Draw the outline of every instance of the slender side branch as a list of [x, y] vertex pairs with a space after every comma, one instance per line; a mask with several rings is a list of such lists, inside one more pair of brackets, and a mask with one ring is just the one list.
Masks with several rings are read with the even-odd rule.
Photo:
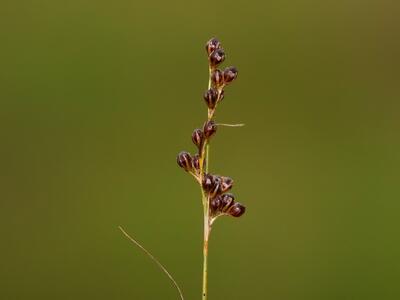
[[242, 123], [236, 124], [231, 124], [221, 123], [216, 124], [219, 126], [232, 127], [242, 127], [246, 125]]
[[184, 300], [184, 297], [182, 292], [179, 286], [175, 280], [172, 276], [163, 265], [159, 262], [157, 258], [156, 258], [138, 242], [133, 238], [120, 226], [118, 226], [118, 227], [123, 234], [140, 249], [152, 260], [156, 263], [159, 268], [167, 275], [172, 282], [176, 288], [180, 296], [181, 300]]

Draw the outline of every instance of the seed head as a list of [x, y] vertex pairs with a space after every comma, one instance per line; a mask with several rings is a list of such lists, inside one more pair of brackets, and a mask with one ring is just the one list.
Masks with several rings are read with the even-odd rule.
[[177, 157], [177, 161], [178, 165], [186, 171], [190, 171], [192, 168], [192, 159], [191, 155], [187, 152], [185, 151], [183, 151], [179, 153]]
[[239, 217], [245, 213], [246, 207], [241, 204], [237, 202], [230, 207], [228, 214], [229, 214], [234, 217]]
[[210, 55], [213, 51], [217, 49], [221, 46], [219, 41], [215, 38], [210, 39], [206, 44], [206, 48], [205, 46], [208, 55]]
[[209, 59], [210, 65], [213, 67], [215, 67], [221, 63], [225, 60], [225, 53], [223, 49], [221, 48], [219, 48], [215, 50], [210, 54]]
[[235, 67], [231, 66], [231, 67], [226, 68], [223, 73], [223, 80], [225, 84], [229, 84], [230, 83], [237, 78], [238, 72], [238, 71]]
[[224, 99], [224, 88], [238, 77], [238, 71], [235, 67], [231, 66], [221, 70], [220, 65], [224, 62], [226, 57], [225, 52], [220, 43], [216, 38], [212, 38], [206, 43], [205, 48], [208, 56], [209, 70], [209, 86], [203, 96], [205, 102], [208, 108], [208, 118], [202, 128], [193, 130], [191, 137], [198, 150], [193, 156], [189, 153], [185, 151], [180, 152], [177, 158], [178, 165], [193, 176], [199, 182], [202, 189], [203, 197], [207, 198], [206, 208], [210, 209], [204, 213], [206, 218], [212, 217], [209, 223], [210, 228], [213, 221], [218, 217], [222, 215], [230, 215], [234, 217], [239, 217], [245, 212], [246, 208], [241, 204], [236, 202], [233, 194], [228, 193], [232, 188], [234, 183], [232, 178], [225, 176], [214, 175], [207, 173], [208, 167], [206, 160], [208, 156], [208, 146], [210, 139], [217, 131], [217, 124], [212, 120], [216, 110], [218, 103]]
[[210, 88], [212, 89], [207, 90], [204, 95], [204, 99], [209, 109], [214, 109], [218, 100], [218, 91], [214, 88]]
[[208, 139], [213, 135], [215, 134], [217, 130], [217, 126], [213, 120], [208, 120], [210, 121], [206, 121], [203, 128], [204, 136]]

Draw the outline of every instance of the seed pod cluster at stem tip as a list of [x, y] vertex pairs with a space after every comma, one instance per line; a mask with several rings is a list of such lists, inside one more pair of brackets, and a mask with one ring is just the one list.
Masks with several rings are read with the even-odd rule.
[[229, 215], [235, 217], [239, 217], [245, 213], [246, 209], [243, 205], [235, 201], [234, 195], [228, 192], [232, 189], [234, 181], [231, 177], [215, 175], [208, 173], [208, 166], [206, 161], [208, 153], [206, 150], [212, 136], [216, 134], [218, 126], [213, 119], [214, 113], [217, 107], [218, 103], [224, 99], [224, 91], [225, 87], [234, 81], [238, 75], [238, 71], [236, 67], [231, 66], [220, 70], [220, 66], [224, 61], [226, 57], [224, 49], [218, 39], [212, 38], [207, 43], [205, 47], [208, 56], [209, 76], [209, 87], [203, 95], [204, 100], [208, 108], [208, 117], [201, 129], [197, 128], [192, 133], [191, 139], [197, 149], [197, 153], [193, 155], [185, 151], [180, 152], [177, 157], [177, 162], [180, 167], [193, 175], [201, 186], [203, 193], [207, 200], [209, 205], [209, 209], [208, 213], [213, 220], [217, 217], [223, 215]]
[[213, 38], [208, 41], [206, 45], [206, 49], [208, 56], [209, 61], [210, 77], [211, 87], [205, 92], [204, 97], [206, 103], [210, 111], [211, 117], [214, 112], [216, 106], [224, 97], [224, 87], [228, 85], [236, 79], [238, 75], [238, 71], [236, 67], [232, 66], [225, 68], [223, 71], [217, 68], [225, 59], [225, 53], [220, 42], [215, 38]]

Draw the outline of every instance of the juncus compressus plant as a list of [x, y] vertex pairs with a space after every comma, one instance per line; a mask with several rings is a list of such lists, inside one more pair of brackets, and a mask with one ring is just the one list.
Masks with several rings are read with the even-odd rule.
[[192, 140], [196, 147], [197, 153], [192, 155], [185, 151], [182, 151], [177, 158], [178, 165], [193, 176], [199, 184], [201, 189], [203, 209], [204, 211], [204, 234], [203, 257], [203, 277], [202, 300], [206, 300], [208, 295], [207, 288], [209, 237], [213, 224], [218, 217], [225, 215], [236, 217], [240, 217], [245, 211], [245, 207], [240, 203], [235, 201], [235, 197], [229, 193], [233, 185], [233, 181], [230, 177], [217, 175], [209, 173], [209, 152], [211, 139], [216, 135], [219, 125], [228, 125], [226, 124], [217, 124], [214, 120], [214, 116], [217, 108], [224, 98], [224, 89], [237, 78], [238, 72], [234, 66], [228, 67], [223, 70], [218, 67], [225, 61], [225, 52], [220, 43], [217, 39], [213, 38], [206, 43], [206, 51], [208, 56], [209, 70], [209, 82], [207, 91], [204, 94], [204, 99], [207, 105], [208, 110], [207, 119], [201, 129], [195, 129], [192, 134]]
[[[245, 207], [236, 201], [234, 195], [228, 192], [233, 188], [233, 180], [229, 177], [209, 173], [209, 161], [210, 143], [216, 134], [219, 126], [242, 126], [242, 124], [219, 124], [215, 122], [214, 117], [217, 108], [224, 98], [224, 89], [236, 79], [238, 74], [237, 69], [232, 66], [221, 70], [220, 66], [225, 60], [225, 52], [220, 43], [217, 39], [213, 38], [206, 43], [206, 51], [208, 59], [209, 71], [209, 80], [208, 87], [203, 97], [207, 107], [207, 118], [202, 127], [194, 130], [191, 137], [197, 152], [193, 155], [185, 151], [180, 152], [177, 157], [177, 162], [180, 167], [194, 177], [200, 187], [204, 216], [203, 255], [203, 271], [202, 300], [207, 300], [208, 294], [207, 288], [208, 282], [208, 256], [210, 232], [215, 221], [221, 216], [226, 216], [239, 217], [245, 213]], [[181, 299], [184, 299], [181, 290], [176, 282], [170, 274], [162, 264], [136, 241], [132, 238], [120, 227], [123, 233], [157, 263], [158, 266], [164, 271], [174, 284], [179, 292]]]

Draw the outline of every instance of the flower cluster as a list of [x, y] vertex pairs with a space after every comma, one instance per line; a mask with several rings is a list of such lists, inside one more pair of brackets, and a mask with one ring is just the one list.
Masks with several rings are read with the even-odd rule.
[[217, 67], [225, 60], [225, 53], [220, 43], [217, 39], [213, 38], [207, 42], [206, 49], [209, 65], [209, 86], [207, 90], [204, 94], [204, 99], [208, 108], [208, 118], [201, 129], [195, 129], [192, 134], [192, 140], [198, 151], [193, 157], [190, 153], [183, 151], [177, 156], [177, 162], [179, 166], [196, 178], [201, 187], [206, 203], [203, 203], [207, 209], [207, 214], [211, 217], [212, 221], [220, 215], [229, 215], [235, 217], [241, 216], [245, 211], [245, 207], [234, 200], [234, 196], [228, 192], [233, 187], [233, 181], [230, 177], [208, 174], [207, 157], [207, 150], [211, 137], [216, 134], [218, 125], [212, 119], [218, 104], [224, 99], [224, 88], [237, 78], [238, 71], [234, 66], [228, 67], [222, 70]]
[[217, 104], [224, 99], [224, 87], [230, 83], [237, 78], [238, 72], [236, 68], [232, 66], [225, 68], [223, 71], [217, 68], [225, 59], [225, 53], [220, 43], [217, 39], [213, 38], [206, 43], [206, 50], [208, 55], [210, 75], [210, 84], [209, 88], [204, 95], [204, 99], [208, 107], [208, 118], [210, 119], [213, 117]]
[[241, 203], [235, 202], [234, 197], [231, 193], [225, 193], [230, 190], [233, 185], [233, 181], [230, 177], [218, 176], [219, 175], [206, 174], [204, 177], [202, 187], [207, 192], [210, 203], [210, 208], [211, 216], [215, 218], [223, 214], [230, 215], [234, 217], [239, 217], [245, 212], [245, 208]]

